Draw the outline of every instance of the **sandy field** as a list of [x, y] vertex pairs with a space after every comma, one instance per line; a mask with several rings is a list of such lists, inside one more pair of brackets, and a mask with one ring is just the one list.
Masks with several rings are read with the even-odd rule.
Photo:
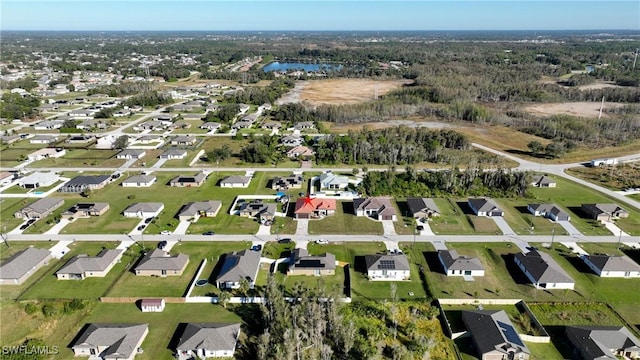
[[329, 79], [325, 80], [303, 81], [297, 82], [295, 88], [276, 102], [280, 104], [294, 102], [306, 102], [313, 106], [324, 104], [351, 104], [375, 99], [376, 90], [379, 96], [383, 95], [394, 89], [398, 88], [405, 84], [411, 83], [411, 80], [402, 80], [380, 81], [365, 79]]
[[[565, 114], [574, 116], [591, 118], [598, 117], [601, 104], [601, 102], [569, 102], [567, 103], [548, 103], [532, 105], [524, 108], [524, 110], [533, 113], [533, 114], [547, 116], [559, 114]], [[621, 104], [609, 102], [604, 102], [604, 109], [622, 106]], [[603, 111], [602, 117], [608, 117], [609, 115]]]

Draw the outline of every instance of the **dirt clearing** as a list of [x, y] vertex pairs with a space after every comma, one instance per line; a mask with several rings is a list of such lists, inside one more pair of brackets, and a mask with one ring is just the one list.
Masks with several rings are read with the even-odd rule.
[[411, 80], [401, 80], [379, 81], [364, 79], [330, 79], [326, 80], [302, 81], [296, 83], [296, 87], [290, 92], [277, 101], [278, 104], [297, 102], [307, 102], [314, 107], [321, 104], [351, 104], [373, 100], [377, 94], [379, 96], [383, 95], [394, 89], [399, 88], [405, 84], [411, 83]]
[[[525, 111], [538, 115], [548, 116], [552, 115], [563, 114], [581, 117], [591, 118], [598, 117], [601, 104], [601, 102], [571, 102], [567, 103], [552, 103], [538, 104], [525, 107]], [[622, 106], [620, 103], [604, 102], [604, 110], [608, 109]], [[603, 112], [602, 117], [608, 117], [609, 115], [604, 111]]]

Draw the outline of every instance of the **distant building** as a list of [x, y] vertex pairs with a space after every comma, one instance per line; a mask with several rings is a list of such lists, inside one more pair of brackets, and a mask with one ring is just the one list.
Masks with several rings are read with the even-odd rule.
[[204, 172], [200, 172], [194, 175], [181, 175], [177, 177], [172, 179], [169, 184], [173, 187], [198, 187], [202, 185], [206, 180], [207, 176]]
[[126, 187], [149, 187], [153, 185], [156, 181], [156, 176], [152, 175], [135, 175], [128, 178], [121, 183], [121, 186]]
[[146, 155], [146, 151], [145, 150], [133, 149], [125, 149], [116, 155], [117, 160], [118, 159], [124, 159], [128, 160], [133, 159], [139, 159], [145, 156]]
[[201, 323], [187, 323], [184, 331], [179, 338], [179, 342], [176, 348], [177, 356], [178, 360], [199, 359], [204, 359], [212, 357], [216, 357], [233, 358], [238, 340], [241, 333], [241, 323], [229, 324]]
[[77, 203], [70, 208], [66, 211], [60, 215], [64, 218], [72, 219], [81, 218], [87, 218], [93, 216], [99, 216], [104, 214], [110, 207], [108, 203], [103, 203], [99, 202], [97, 203]]
[[180, 210], [177, 216], [180, 221], [187, 221], [191, 219], [194, 223], [201, 217], [215, 217], [219, 211], [221, 207], [221, 202], [214, 200], [210, 200], [208, 201], [190, 202], [184, 205]]
[[64, 204], [64, 200], [61, 198], [41, 198], [23, 208], [15, 213], [14, 214], [15, 218], [28, 219], [37, 219], [44, 218]]
[[604, 204], [581, 204], [581, 211], [585, 214], [590, 218], [600, 221], [610, 221], [614, 219], [621, 218], [627, 218], [629, 215], [629, 213], [617, 204], [611, 204], [608, 203]]
[[228, 253], [221, 259], [222, 263], [219, 273], [216, 278], [216, 284], [217, 288], [236, 289], [240, 287], [240, 283], [244, 278], [249, 284], [250, 288], [253, 288], [258, 274], [260, 259], [260, 252], [249, 250], [243, 250], [243, 251]]
[[391, 202], [393, 200], [389, 197], [373, 197], [371, 198], [357, 198], [353, 200], [353, 204], [356, 216], [365, 216], [373, 218], [380, 221], [385, 220], [397, 221], [396, 209]]
[[221, 187], [232, 188], [247, 188], [249, 185], [252, 178], [251, 176], [241, 176], [235, 175], [233, 176], [229, 176], [220, 181], [220, 185]]
[[579, 354], [581, 359], [590, 360], [607, 360], [628, 359], [635, 359], [640, 358], [640, 340], [635, 336], [624, 326], [566, 326], [565, 331], [567, 338], [574, 348]]
[[556, 187], [557, 184], [555, 180], [551, 178], [546, 175], [534, 175], [532, 179], [532, 183], [531, 184], [536, 187], [545, 188], [552, 188]]
[[409, 208], [409, 212], [414, 218], [419, 219], [427, 219], [440, 216], [440, 212], [438, 208], [433, 199], [429, 198], [407, 198], [407, 207]]
[[22, 187], [26, 189], [34, 189], [40, 187], [46, 187], [50, 186], [54, 184], [59, 180], [59, 176], [52, 172], [35, 172], [27, 176], [19, 179], [17, 184]]
[[542, 216], [546, 218], [550, 219], [554, 221], [570, 221], [570, 215], [564, 211], [558, 206], [554, 204], [529, 204], [527, 208], [534, 216]]
[[160, 214], [160, 213], [164, 208], [164, 204], [156, 202], [143, 202], [141, 203], [136, 203], [130, 206], [124, 210], [123, 215], [129, 218], [145, 218], [154, 217]]
[[58, 192], [69, 193], [78, 193], [82, 192], [86, 190], [96, 190], [101, 189], [107, 185], [111, 179], [109, 175], [98, 175], [94, 176], [77, 176], [66, 183], [58, 189]]
[[303, 197], [297, 199], [294, 212], [296, 219], [312, 219], [323, 218], [335, 214], [337, 206], [335, 199], [323, 198], [301, 198]]

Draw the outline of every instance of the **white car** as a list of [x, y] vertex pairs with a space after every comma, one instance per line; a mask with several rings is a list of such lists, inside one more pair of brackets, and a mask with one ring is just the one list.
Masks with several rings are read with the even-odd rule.
[[319, 239], [315, 241], [317, 244], [329, 244], [329, 241], [324, 239]]
[[169, 235], [173, 232], [166, 230], [164, 230], [159, 234], [164, 235]]

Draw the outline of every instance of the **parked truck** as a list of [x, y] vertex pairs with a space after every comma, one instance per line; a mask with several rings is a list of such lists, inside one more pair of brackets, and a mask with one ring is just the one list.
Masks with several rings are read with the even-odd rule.
[[591, 167], [606, 166], [610, 166], [618, 164], [618, 159], [616, 158], [606, 158], [602, 159], [595, 159], [590, 162]]

